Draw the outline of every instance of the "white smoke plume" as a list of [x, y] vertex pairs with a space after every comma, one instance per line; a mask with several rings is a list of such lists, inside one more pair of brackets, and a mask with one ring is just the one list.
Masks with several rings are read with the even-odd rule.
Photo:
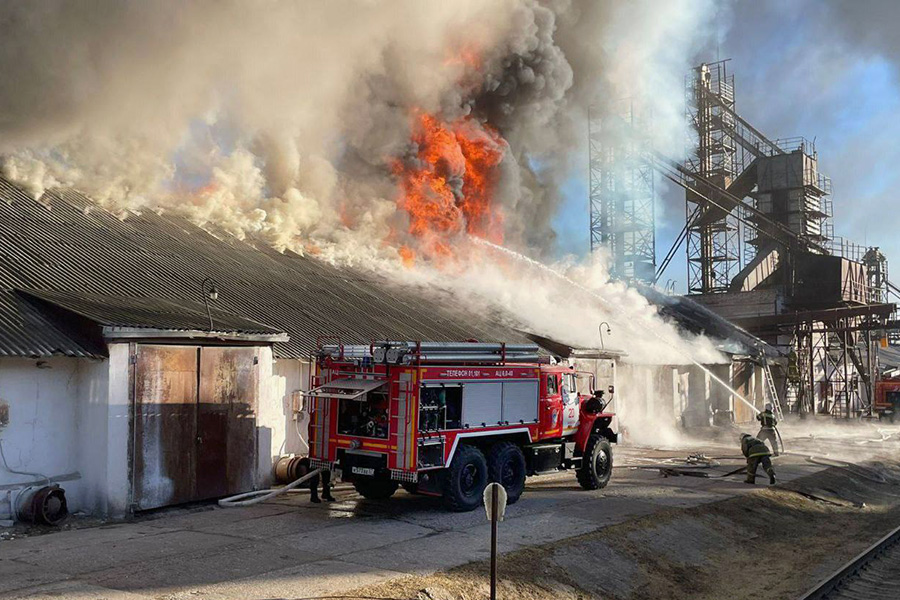
[[[386, 258], [396, 271], [397, 248], [409, 238], [407, 216], [397, 209], [398, 184], [390, 166], [410, 154], [411, 114], [420, 109], [450, 120], [468, 116], [497, 130], [508, 144], [494, 198], [503, 218], [505, 244], [535, 256], [551, 256], [557, 234], [551, 224], [561, 204], [560, 186], [567, 177], [585, 172], [587, 105], [606, 99], [640, 95], [654, 112], [654, 129], [667, 146], [681, 128], [681, 76], [692, 63], [691, 51], [705, 41], [714, 6], [708, 1], [480, 0], [332, 0], [328, 2], [263, 0], [173, 0], [72, 2], [50, 0], [39, 3], [4, 3], [0, 9], [0, 149], [2, 174], [39, 196], [48, 186], [74, 186], [111, 208], [157, 208], [188, 212], [197, 223], [240, 236], [257, 236], [280, 248], [317, 252], [332, 260], [358, 264]], [[601, 320], [613, 323], [620, 346], [637, 362], [684, 362], [686, 352], [700, 361], [715, 362], [721, 357], [704, 339], [683, 340], [636, 291], [610, 282], [598, 256], [585, 265], [569, 260], [554, 266], [604, 296], [605, 306], [541, 272], [523, 278], [523, 268], [460, 247], [459, 263], [433, 270], [418, 262], [414, 277], [437, 284], [455, 279], [455, 290], [489, 298], [518, 313], [535, 330], [577, 345], [596, 346], [596, 326]], [[479, 260], [477, 269], [458, 269], [467, 260]], [[652, 327], [668, 344], [645, 334]], [[610, 306], [627, 309], [615, 315]]]
[[[446, 301], [486, 314], [496, 314], [500, 319], [512, 317], [508, 325], [558, 341], [575, 348], [605, 348], [627, 352], [627, 363], [654, 365], [679, 365], [697, 362], [708, 364], [725, 362], [725, 357], [709, 338], [681, 333], [659, 315], [655, 307], [639, 292], [621, 282], [610, 279], [605, 257], [598, 253], [584, 263], [566, 260], [546, 265], [509, 251], [500, 250], [489, 244], [474, 243], [458, 248], [459, 253], [455, 261], [443, 265], [441, 269], [422, 268], [405, 271], [388, 268], [385, 275], [422, 287], [423, 293], [441, 289]], [[600, 324], [606, 322], [612, 331], [600, 339]]]

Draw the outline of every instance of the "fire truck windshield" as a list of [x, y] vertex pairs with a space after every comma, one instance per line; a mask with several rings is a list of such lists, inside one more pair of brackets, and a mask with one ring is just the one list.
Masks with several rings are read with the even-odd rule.
[[389, 408], [387, 395], [382, 391], [370, 391], [361, 400], [339, 399], [338, 404], [338, 434], [384, 439], [388, 438], [389, 429], [388, 408]]

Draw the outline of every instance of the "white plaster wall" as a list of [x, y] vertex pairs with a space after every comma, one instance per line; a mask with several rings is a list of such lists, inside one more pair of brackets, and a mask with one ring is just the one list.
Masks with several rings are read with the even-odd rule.
[[[0, 362], [0, 398], [10, 406], [10, 423], [0, 434], [6, 460], [11, 469], [36, 473], [51, 477], [72, 473], [81, 469], [78, 453], [77, 400], [79, 381], [79, 371], [83, 361], [69, 358], [53, 358], [39, 361], [30, 359], [2, 358]], [[83, 480], [64, 482], [71, 511], [83, 508]], [[9, 473], [0, 464], [0, 486], [32, 482], [36, 478]], [[0, 514], [8, 514], [10, 493], [3, 490], [0, 494]]]
[[[41, 361], [43, 368], [36, 367], [39, 361], [28, 359], [0, 358], [0, 398], [10, 404], [10, 425], [0, 433], [4, 451], [11, 468], [54, 476], [78, 472], [81, 476], [76, 480], [62, 482], [71, 511], [82, 511], [100, 516], [121, 517], [129, 513], [132, 490], [129, 471], [130, 431], [130, 349], [127, 343], [109, 344], [109, 360], [57, 358]], [[302, 438], [294, 421], [292, 393], [307, 387], [310, 364], [297, 360], [273, 360], [271, 347], [258, 349], [259, 399], [257, 417], [258, 459], [257, 485], [264, 488], [271, 484], [274, 463], [284, 454], [306, 452], [306, 421], [299, 422]], [[10, 493], [1, 488], [8, 485], [30, 482], [33, 478], [11, 474], [0, 467], [0, 518], [8, 513]]]
[[130, 403], [130, 348], [128, 343], [109, 344], [108, 379], [107, 433], [106, 439], [105, 476], [106, 504], [103, 513], [112, 516], [123, 516], [130, 510], [131, 496], [131, 486], [129, 472], [129, 447], [131, 443], [129, 411]]
[[[79, 470], [83, 476], [79, 497], [74, 499], [85, 512], [100, 515], [107, 515], [108, 508], [106, 495], [108, 486], [106, 469], [109, 422], [108, 416], [109, 364], [107, 360], [79, 361], [79, 366], [75, 423], [77, 430], [76, 450]], [[63, 487], [67, 488], [67, 498], [74, 496], [64, 482]]]
[[296, 393], [308, 390], [309, 382], [310, 362], [293, 359], [280, 359], [275, 362], [274, 369], [275, 376], [282, 379], [279, 390], [284, 409], [286, 432], [285, 443], [282, 449], [282, 454], [295, 454], [304, 455], [308, 453], [308, 427], [309, 419], [306, 413], [299, 415], [299, 419], [295, 419], [293, 398]]
[[271, 348], [259, 348], [259, 397], [257, 414], [258, 462], [257, 482], [259, 487], [268, 487], [273, 482], [273, 466], [282, 455], [293, 453], [306, 454], [306, 422], [299, 423], [303, 439], [298, 433], [298, 423], [294, 420], [292, 396], [293, 392], [306, 388], [308, 377], [308, 364], [298, 360], [288, 359], [274, 360]]

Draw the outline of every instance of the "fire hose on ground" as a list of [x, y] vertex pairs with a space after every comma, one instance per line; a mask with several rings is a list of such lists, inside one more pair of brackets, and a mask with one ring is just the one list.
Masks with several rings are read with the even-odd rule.
[[312, 470], [294, 481], [280, 488], [273, 488], [248, 492], [219, 500], [218, 505], [222, 507], [241, 507], [253, 505], [287, 493], [302, 484], [320, 474], [324, 470], [320, 468]]

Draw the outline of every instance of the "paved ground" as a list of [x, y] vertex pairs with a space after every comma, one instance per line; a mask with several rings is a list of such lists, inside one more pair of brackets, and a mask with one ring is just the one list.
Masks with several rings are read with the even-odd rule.
[[[327, 595], [413, 573], [428, 573], [488, 557], [489, 530], [482, 511], [459, 514], [444, 512], [438, 500], [398, 492], [392, 500], [378, 502], [366, 501], [344, 486], [337, 491], [338, 502], [312, 506], [305, 494], [295, 494], [251, 507], [226, 509], [205, 507], [147, 516], [133, 522], [80, 529], [0, 542], [0, 597], [9, 598], [214, 599], [308, 598]], [[752, 491], [739, 477], [717, 477], [742, 465], [733, 446], [703, 445], [675, 450], [618, 447], [616, 455], [617, 466], [610, 486], [598, 492], [582, 492], [571, 473], [532, 478], [520, 502], [510, 508], [500, 530], [501, 552], [573, 537], [672, 506], [689, 507]], [[659, 470], [647, 468], [667, 458], [683, 458], [698, 451], [710, 456], [725, 456], [718, 467], [709, 469], [710, 478], [660, 476]], [[789, 480], [824, 469], [797, 455], [780, 457], [776, 465], [780, 480]]]

